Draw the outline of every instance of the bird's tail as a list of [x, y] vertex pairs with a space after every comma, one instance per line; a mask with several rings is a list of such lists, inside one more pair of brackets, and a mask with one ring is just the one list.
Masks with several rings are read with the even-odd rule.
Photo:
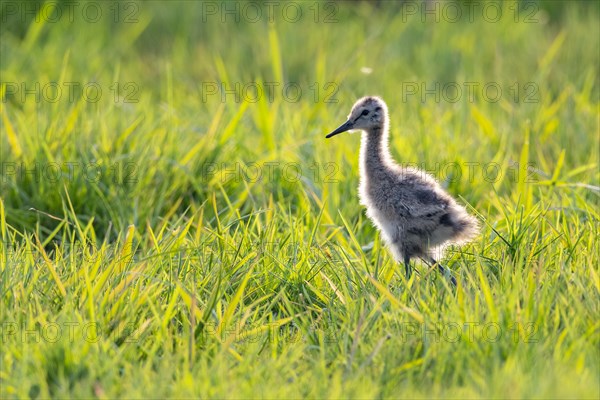
[[456, 244], [463, 244], [467, 243], [472, 240], [478, 235], [480, 231], [480, 227], [479, 222], [476, 218], [469, 214], [465, 211], [461, 209], [461, 213], [457, 213], [457, 217], [455, 223], [455, 233], [452, 242]]

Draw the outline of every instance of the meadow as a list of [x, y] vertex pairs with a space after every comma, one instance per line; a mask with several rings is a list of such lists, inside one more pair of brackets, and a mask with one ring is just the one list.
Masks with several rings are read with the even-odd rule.
[[[432, 13], [420, 2], [167, 2], [2, 2], [0, 35], [0, 248], [0, 398], [140, 398], [144, 397], [261, 398], [596, 398], [600, 397], [599, 253], [600, 185], [600, 10], [596, 2], [433, 2]], [[357, 198], [359, 134], [323, 138], [345, 120], [355, 99], [370, 94], [383, 96], [390, 108], [391, 151], [398, 162], [426, 169], [481, 222], [481, 235], [466, 247], [449, 250], [442, 259], [459, 280], [456, 288], [422, 264], [407, 282], [402, 264], [395, 264]]]

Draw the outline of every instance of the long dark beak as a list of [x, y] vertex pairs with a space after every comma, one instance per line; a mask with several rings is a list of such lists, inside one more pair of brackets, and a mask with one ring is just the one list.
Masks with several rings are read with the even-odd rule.
[[326, 138], [330, 138], [340, 133], [342, 133], [352, 129], [354, 124], [349, 120], [347, 121], [332, 132], [327, 135]]

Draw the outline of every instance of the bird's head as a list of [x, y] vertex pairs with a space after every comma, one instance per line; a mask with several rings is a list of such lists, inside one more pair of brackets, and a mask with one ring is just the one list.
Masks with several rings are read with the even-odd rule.
[[347, 121], [325, 137], [329, 138], [340, 133], [352, 130], [363, 130], [369, 132], [374, 131], [378, 128], [383, 128], [384, 123], [386, 122], [388, 111], [385, 103], [381, 98], [373, 96], [368, 96], [360, 99], [355, 103], [349, 115]]

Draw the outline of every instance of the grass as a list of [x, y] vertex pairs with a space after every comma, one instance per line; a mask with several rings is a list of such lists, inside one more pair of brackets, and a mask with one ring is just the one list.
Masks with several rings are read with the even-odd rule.
[[[522, 3], [516, 23], [508, 2], [499, 21], [463, 17], [457, 22], [422, 20], [394, 3], [322, 3], [317, 10], [299, 2], [305, 16], [296, 22], [276, 11], [273, 24], [264, 15], [253, 23], [249, 9], [238, 23], [202, 8], [216, 3], [102, 3], [104, 15], [94, 24], [76, 13], [73, 22], [9, 15], [7, 4], [24, 7], [22, 3], [4, 2], [1, 41], [1, 133], [0, 258], [2, 348], [0, 374], [1, 398], [87, 397], [320, 398], [598, 398], [600, 391], [598, 300], [599, 208], [599, 12], [596, 4]], [[358, 203], [358, 135], [324, 141], [325, 134], [342, 123], [356, 97], [377, 93], [387, 100], [391, 113], [392, 151], [399, 162], [416, 164], [430, 171], [482, 221], [482, 233], [470, 246], [449, 251], [444, 259], [460, 280], [456, 290], [420, 264], [416, 278], [406, 282], [402, 266], [394, 263]], [[240, 95], [219, 93], [218, 84], [241, 91]], [[536, 22], [525, 22], [524, 13], [534, 10]], [[254, 102], [254, 88], [266, 89]], [[332, 11], [335, 22], [324, 21]], [[494, 101], [495, 87], [503, 93]]]

